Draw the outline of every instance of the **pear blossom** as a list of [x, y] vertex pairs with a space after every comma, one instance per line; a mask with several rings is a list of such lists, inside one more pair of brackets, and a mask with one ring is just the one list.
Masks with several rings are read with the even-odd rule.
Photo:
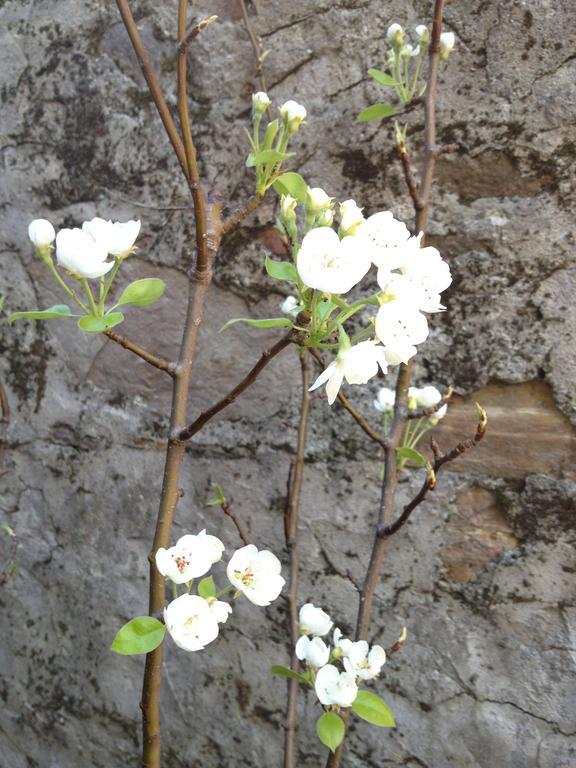
[[219, 630], [218, 621], [207, 600], [197, 595], [184, 594], [170, 602], [164, 611], [164, 622], [169, 633], [176, 644], [183, 649], [189, 651], [201, 650], [218, 636]]
[[293, 100], [289, 100], [282, 105], [279, 110], [283, 122], [287, 127], [289, 132], [292, 133], [296, 132], [306, 117], [307, 113], [305, 108], [297, 102]]
[[344, 379], [350, 384], [363, 384], [378, 373], [378, 366], [385, 374], [387, 370], [387, 362], [384, 348], [380, 346], [373, 340], [367, 340], [345, 349], [340, 350], [337, 357], [318, 377], [308, 391], [312, 391], [326, 383], [326, 392], [329, 404], [333, 405]]
[[430, 34], [428, 28], [424, 25], [418, 25], [415, 29], [416, 34], [420, 42], [424, 44], [428, 43], [430, 39]]
[[209, 598], [207, 601], [212, 614], [218, 623], [225, 623], [228, 617], [232, 612], [232, 608], [230, 604], [223, 601], [220, 601], [214, 598]]
[[264, 92], [260, 91], [252, 95], [252, 106], [254, 114], [257, 115], [262, 116], [266, 110], [267, 110], [271, 103], [269, 96]]
[[278, 558], [271, 552], [267, 550], [259, 551], [255, 545], [250, 544], [236, 550], [229, 562], [227, 568], [227, 576], [233, 586], [247, 597], [254, 605], [267, 606], [278, 597], [285, 583], [284, 578], [280, 575], [281, 564]]
[[440, 34], [440, 58], [443, 60], [447, 60], [449, 55], [454, 48], [456, 39], [454, 32], [444, 32]]
[[443, 311], [445, 307], [440, 303], [440, 292], [436, 290], [434, 281], [426, 279], [425, 274], [420, 277], [403, 272], [401, 273], [393, 272], [380, 268], [377, 274], [377, 280], [383, 292], [388, 300], [397, 300], [412, 304], [418, 310], [431, 313]]
[[303, 239], [297, 258], [297, 269], [300, 276], [306, 286], [329, 293], [340, 294], [345, 294], [363, 278], [370, 268], [370, 260], [359, 245], [358, 240], [354, 237], [345, 237], [341, 241], [336, 232], [329, 227], [318, 227], [307, 233]]
[[36, 248], [45, 248], [49, 246], [54, 242], [56, 235], [53, 225], [47, 219], [35, 219], [30, 224], [28, 228], [28, 236]]
[[320, 702], [325, 706], [330, 706], [335, 705], [346, 708], [351, 706], [355, 699], [358, 693], [358, 687], [355, 680], [355, 675], [346, 671], [341, 673], [334, 665], [328, 664], [318, 670], [315, 682], [315, 691]]
[[324, 666], [328, 663], [330, 655], [330, 649], [320, 637], [315, 637], [312, 639], [305, 635], [300, 637], [296, 644], [295, 651], [297, 658], [305, 662], [310, 666], [318, 669]]
[[335, 648], [339, 653], [336, 655], [341, 656], [346, 655], [349, 651], [353, 644], [351, 640], [344, 638], [340, 629], [335, 627], [333, 634], [333, 643]]
[[401, 25], [397, 23], [393, 23], [387, 28], [386, 38], [389, 44], [394, 45], [396, 48], [402, 45], [404, 38], [404, 33], [403, 29]]
[[435, 387], [431, 385], [428, 385], [422, 388], [412, 388], [416, 402], [419, 407], [428, 408], [437, 404], [442, 398], [440, 391]]
[[409, 243], [411, 236], [409, 231], [405, 224], [396, 219], [390, 211], [383, 211], [372, 215], [364, 222], [359, 225], [355, 232], [355, 236], [363, 239], [371, 261], [379, 268], [387, 270], [397, 269], [403, 265], [405, 258], [405, 253], [408, 247], [414, 248], [414, 242]]
[[392, 412], [395, 402], [395, 391], [389, 388], [383, 387], [378, 391], [376, 399], [374, 401], [374, 407], [379, 411], [386, 413]]
[[344, 657], [343, 661], [346, 671], [363, 680], [369, 680], [377, 677], [386, 660], [386, 654], [383, 648], [379, 645], [375, 645], [370, 648], [366, 641], [353, 642]]
[[283, 302], [280, 307], [282, 312], [289, 315], [294, 315], [298, 313], [300, 307], [299, 302], [297, 298], [293, 296], [287, 296]]
[[357, 228], [365, 219], [362, 213], [363, 208], [360, 208], [354, 200], [350, 199], [340, 203], [339, 207], [340, 215], [340, 228], [339, 232], [341, 236], [354, 235]]
[[420, 53], [420, 45], [414, 46], [410, 44], [406, 44], [400, 49], [400, 54], [401, 58], [406, 59], [417, 57]]
[[119, 222], [114, 222], [97, 217], [91, 220], [83, 223], [82, 230], [92, 236], [96, 242], [106, 248], [107, 253], [116, 256], [125, 256], [132, 249], [140, 231], [141, 223], [139, 220], [131, 220], [125, 223]]
[[108, 251], [105, 245], [95, 240], [89, 233], [77, 228], [71, 229], [61, 229], [56, 236], [56, 258], [59, 265], [79, 277], [92, 279], [101, 277], [113, 268], [113, 262], [106, 262]]
[[430, 246], [422, 248], [416, 246], [416, 238], [412, 238], [409, 246], [413, 245], [416, 247], [409, 247], [405, 253], [405, 259], [401, 269], [403, 274], [413, 283], [420, 283], [423, 288], [430, 292], [439, 294], [448, 288], [452, 282], [449, 264], [443, 260], [438, 250]]
[[300, 608], [299, 615], [299, 629], [302, 634], [308, 634], [316, 636], [322, 636], [328, 633], [333, 626], [333, 622], [331, 618], [326, 612], [310, 603], [307, 603]]
[[157, 569], [161, 574], [177, 584], [188, 582], [192, 579], [202, 576], [208, 572], [213, 564], [221, 559], [224, 549], [222, 542], [216, 537], [209, 535], [203, 530], [197, 535], [188, 534], [181, 537], [174, 546], [168, 549], [159, 548], [156, 553], [155, 560]]
[[315, 213], [319, 213], [330, 207], [332, 200], [322, 188], [313, 188], [307, 187], [306, 201], [307, 209]]
[[401, 363], [407, 364], [410, 359], [416, 355], [417, 351], [416, 346], [407, 342], [400, 338], [399, 338], [389, 341], [384, 348], [385, 357], [389, 366], [395, 366]]
[[392, 301], [384, 304], [378, 310], [375, 323], [376, 334], [378, 338], [386, 348], [389, 344], [392, 350], [398, 342], [415, 346], [425, 341], [429, 332], [426, 316], [410, 303], [403, 301]]

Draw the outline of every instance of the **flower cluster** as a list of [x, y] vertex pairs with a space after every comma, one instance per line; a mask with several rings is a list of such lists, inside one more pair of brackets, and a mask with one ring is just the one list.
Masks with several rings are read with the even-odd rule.
[[[319, 700], [324, 706], [351, 707], [357, 696], [360, 683], [377, 678], [386, 660], [386, 653], [380, 645], [371, 646], [365, 641], [354, 642], [344, 637], [338, 627], [333, 630], [333, 649], [322, 639], [333, 628], [333, 621], [326, 612], [310, 603], [300, 608], [299, 619], [301, 636], [297, 642], [295, 650], [297, 657], [307, 665], [310, 683], [313, 684]], [[338, 668], [339, 663], [344, 668]]]
[[155, 560], [158, 571], [172, 582], [176, 593], [179, 585], [186, 584], [188, 591], [172, 600], [164, 610], [164, 622], [167, 630], [176, 644], [187, 651], [199, 651], [218, 637], [220, 624], [225, 622], [233, 610], [230, 604], [217, 598], [234, 589], [236, 597], [243, 594], [253, 603], [259, 606], [267, 606], [279, 596], [285, 581], [281, 575], [281, 564], [277, 557], [268, 550], [259, 550], [253, 545], [247, 545], [234, 552], [227, 566], [227, 575], [231, 585], [218, 592], [211, 576], [200, 581], [197, 595], [191, 593], [194, 579], [208, 573], [213, 565], [221, 560], [224, 552], [224, 544], [216, 537], [208, 534], [204, 530], [195, 535], [188, 534], [181, 537], [174, 546], [168, 549], [162, 548], [157, 549]]

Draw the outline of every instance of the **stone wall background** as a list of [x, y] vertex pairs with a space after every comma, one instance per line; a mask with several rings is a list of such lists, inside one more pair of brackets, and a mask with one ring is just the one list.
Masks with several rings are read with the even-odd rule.
[[[576, 609], [574, 575], [575, 399], [574, 125], [576, 121], [576, 22], [571, 1], [459, 0], [446, 7], [446, 26], [458, 35], [457, 50], [443, 71], [438, 118], [441, 142], [462, 141], [468, 152], [440, 162], [431, 215], [431, 239], [450, 260], [455, 280], [417, 364], [417, 380], [456, 387], [459, 396], [439, 434], [445, 446], [470, 430], [475, 398], [489, 407], [492, 427], [484, 445], [444, 475], [436, 493], [391, 548], [378, 596], [373, 635], [389, 645], [406, 623], [411, 642], [389, 662], [378, 689], [394, 709], [399, 726], [389, 733], [355, 723], [347, 765], [441, 768], [573, 768], [576, 763]], [[12, 406], [6, 473], [1, 477], [0, 522], [12, 525], [19, 537], [18, 572], [0, 594], [0, 765], [4, 768], [97, 768], [138, 765], [140, 660], [116, 657], [107, 650], [118, 625], [146, 609], [147, 554], [160, 486], [168, 390], [161, 376], [113, 345], [80, 336], [72, 323], [2, 325], [0, 373]], [[28, 221], [42, 215], [61, 226], [99, 215], [144, 221], [140, 255], [129, 262], [127, 276], [161, 275], [168, 285], [167, 297], [154, 312], [134, 311], [125, 325], [127, 335], [169, 355], [178, 339], [193, 232], [186, 193], [113, 3], [102, 0], [5, 0], [0, 4], [1, 122], [0, 291], [9, 310], [54, 304], [56, 296], [25, 238]], [[409, 27], [427, 18], [429, 2], [262, 0], [250, 10], [267, 49], [270, 92], [278, 103], [292, 96], [306, 105], [310, 118], [299, 139], [298, 171], [339, 199], [354, 197], [370, 212], [389, 207], [406, 220], [412, 216], [388, 129], [355, 123], [356, 113], [381, 95], [365, 71], [384, 64], [384, 30], [393, 19]], [[268, 675], [269, 664], [287, 659], [282, 601], [264, 611], [241, 602], [219, 640], [202, 654], [186, 655], [168, 646], [163, 694], [165, 767], [279, 765], [284, 684]], [[197, 437], [186, 456], [175, 535], [207, 526], [234, 548], [234, 530], [205, 503], [212, 482], [221, 482], [258, 544], [281, 551], [281, 510], [288, 462], [294, 444], [299, 382], [293, 352], [273, 364], [248, 394]], [[354, 589], [343, 574], [364, 572], [378, 492], [378, 464], [372, 447], [347, 416], [318, 398], [314, 403], [302, 513], [303, 597], [327, 606], [347, 630], [355, 617]], [[235, 0], [193, 3], [199, 17], [218, 12], [222, 21], [194, 43], [190, 93], [204, 176], [237, 205], [249, 195], [250, 180], [241, 163], [255, 65]], [[193, 393], [194, 412], [231, 386], [276, 334], [217, 330], [225, 319], [245, 313], [267, 317], [282, 300], [262, 272], [274, 209], [266, 204], [226, 246], [218, 264]], [[133, 2], [146, 41], [174, 101], [175, 2]], [[300, 766], [322, 764], [312, 725], [316, 710], [312, 696], [300, 697]], [[349, 393], [368, 416], [378, 382]], [[408, 499], [419, 479], [411, 475], [402, 483], [399, 500]], [[417, 151], [421, 116], [411, 115]]]

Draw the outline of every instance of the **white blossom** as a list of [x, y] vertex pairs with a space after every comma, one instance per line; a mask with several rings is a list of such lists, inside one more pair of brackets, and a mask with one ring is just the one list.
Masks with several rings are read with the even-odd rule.
[[201, 650], [218, 636], [219, 630], [218, 621], [207, 600], [196, 595], [184, 594], [172, 601], [164, 610], [164, 621], [167, 629], [172, 638], [177, 645], [187, 651], [194, 651]]
[[379, 269], [390, 270], [397, 269], [403, 265], [405, 258], [406, 250], [414, 248], [414, 242], [410, 243], [411, 235], [405, 224], [396, 219], [390, 211], [383, 211], [372, 215], [364, 222], [359, 225], [355, 232], [355, 236], [365, 241], [365, 248], [369, 258]]
[[407, 364], [410, 359], [416, 355], [417, 351], [415, 346], [401, 339], [396, 339], [392, 342], [390, 342], [384, 347], [385, 355], [388, 365], [395, 366], [401, 363]]
[[214, 598], [208, 598], [208, 603], [212, 614], [218, 623], [225, 623], [228, 617], [232, 612], [232, 608], [230, 604], [226, 602], [218, 600]]
[[385, 347], [389, 346], [392, 350], [398, 344], [416, 345], [425, 341], [429, 334], [427, 319], [421, 312], [410, 303], [403, 301], [392, 301], [384, 304], [379, 308], [375, 323], [376, 335]]
[[389, 413], [393, 410], [395, 402], [395, 391], [389, 388], [383, 387], [378, 391], [376, 399], [374, 401], [374, 406], [377, 410], [385, 413]]
[[295, 210], [297, 205], [297, 200], [293, 197], [288, 194], [286, 195], [282, 195], [280, 201], [280, 212], [282, 220], [286, 222], [294, 222], [296, 218]]
[[261, 116], [271, 104], [271, 101], [269, 97], [266, 93], [261, 91], [256, 93], [252, 95], [252, 106], [254, 114]]
[[365, 219], [362, 213], [362, 208], [358, 207], [357, 203], [354, 200], [350, 199], [340, 203], [339, 207], [340, 217], [340, 227], [339, 232], [341, 236], [354, 235], [357, 228]]
[[315, 606], [311, 603], [307, 603], [300, 608], [299, 615], [299, 624], [300, 632], [317, 636], [322, 636], [328, 633], [333, 626], [333, 622], [330, 616], [323, 610]]
[[231, 583], [253, 603], [260, 606], [267, 606], [278, 597], [285, 583], [284, 578], [280, 575], [281, 564], [278, 558], [271, 552], [267, 550], [259, 551], [255, 545], [250, 544], [239, 549], [234, 553], [227, 566], [227, 576]]
[[345, 237], [341, 241], [336, 232], [329, 227], [318, 227], [307, 233], [303, 239], [297, 258], [297, 267], [300, 277], [306, 286], [329, 293], [340, 294], [346, 293], [362, 279], [370, 268], [370, 261], [355, 237]]
[[284, 123], [287, 127], [290, 133], [296, 132], [306, 117], [307, 113], [305, 107], [293, 100], [289, 100], [282, 105], [279, 109], [280, 114]]
[[413, 391], [413, 395], [416, 401], [417, 406], [424, 408], [428, 408], [437, 404], [442, 398], [440, 391], [435, 387], [431, 385], [428, 385], [422, 388], [409, 388]]
[[343, 661], [346, 671], [364, 680], [369, 680], [377, 677], [386, 660], [386, 654], [383, 648], [379, 645], [375, 645], [370, 648], [366, 641], [353, 642], [344, 657]]
[[56, 258], [59, 265], [80, 278], [99, 278], [108, 272], [114, 266], [113, 262], [106, 262], [108, 251], [102, 244], [95, 241], [91, 235], [78, 228], [60, 230], [56, 237]]
[[320, 637], [315, 637], [311, 639], [307, 636], [301, 636], [296, 644], [295, 651], [297, 658], [302, 661], [306, 661], [308, 665], [318, 669], [322, 667], [328, 663], [330, 655], [330, 649]]
[[404, 33], [403, 29], [401, 25], [397, 23], [392, 23], [388, 28], [386, 35], [387, 40], [389, 44], [393, 45], [398, 47], [402, 45], [404, 38]]
[[442, 60], [446, 60], [451, 52], [454, 48], [456, 39], [454, 32], [444, 32], [440, 34], [440, 57]]
[[35, 219], [30, 224], [28, 228], [28, 236], [36, 248], [45, 248], [51, 245], [55, 239], [56, 235], [53, 225], [47, 219]]
[[350, 384], [363, 384], [376, 375], [379, 366], [384, 374], [387, 370], [387, 362], [384, 348], [378, 345], [376, 341], [367, 340], [339, 352], [336, 360], [331, 363], [318, 377], [308, 391], [312, 391], [326, 383], [326, 392], [329, 404], [333, 405], [344, 379]]
[[141, 223], [139, 220], [131, 220], [125, 223], [119, 222], [114, 222], [97, 217], [91, 220], [83, 223], [82, 230], [90, 235], [98, 244], [106, 249], [107, 253], [116, 256], [123, 256], [128, 254], [133, 247], [140, 231]]
[[328, 664], [318, 670], [315, 683], [315, 690], [319, 700], [323, 705], [327, 706], [336, 705], [342, 707], [350, 707], [356, 698], [358, 691], [358, 687], [356, 683], [354, 674], [347, 672], [340, 672], [334, 665]]
[[300, 307], [299, 303], [297, 298], [293, 296], [287, 296], [283, 302], [280, 307], [282, 312], [289, 315], [293, 315], [298, 314]]
[[344, 638], [340, 629], [335, 627], [333, 634], [333, 643], [336, 650], [340, 651], [340, 655], [346, 655], [349, 650], [353, 644], [351, 640]]
[[430, 36], [428, 28], [424, 25], [418, 25], [415, 29], [416, 34], [418, 38], [421, 43], [426, 44], [429, 42]]
[[168, 549], [158, 548], [155, 558], [157, 569], [161, 574], [177, 584], [188, 582], [192, 579], [202, 576], [208, 572], [213, 564], [221, 559], [224, 549], [222, 542], [216, 537], [209, 535], [203, 530], [197, 535], [188, 534], [181, 537], [174, 546]]
[[321, 188], [313, 188], [307, 187], [306, 201], [307, 209], [315, 213], [319, 213], [330, 207], [333, 199]]

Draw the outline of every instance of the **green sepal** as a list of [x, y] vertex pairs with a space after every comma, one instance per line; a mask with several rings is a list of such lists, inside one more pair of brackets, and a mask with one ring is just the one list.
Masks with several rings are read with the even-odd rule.
[[260, 328], [283, 327], [292, 328], [294, 323], [287, 318], [274, 318], [257, 320], [248, 318], [233, 318], [226, 323], [220, 330], [220, 333], [230, 326], [237, 323], [244, 323], [252, 327]]
[[122, 655], [132, 655], [149, 653], [161, 644], [164, 638], [166, 631], [166, 627], [157, 619], [150, 616], [141, 616], [131, 620], [122, 627], [117, 634], [111, 646], [111, 650]]

